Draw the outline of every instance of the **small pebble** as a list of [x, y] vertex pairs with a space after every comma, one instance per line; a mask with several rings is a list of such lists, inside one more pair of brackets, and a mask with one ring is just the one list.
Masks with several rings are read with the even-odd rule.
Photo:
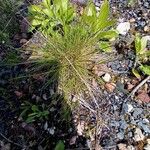
[[109, 82], [111, 79], [111, 78], [110, 74], [107, 73], [102, 77], [105, 82]]
[[20, 42], [20, 44], [24, 44], [28, 42], [27, 41], [26, 39], [21, 39]]
[[124, 139], [124, 133], [120, 132], [117, 134], [117, 138], [121, 140]]
[[144, 140], [145, 137], [142, 132], [140, 128], [137, 128], [135, 129], [134, 138], [136, 142]]
[[145, 32], [148, 32], [150, 30], [148, 26], [145, 26], [144, 29]]
[[127, 113], [128, 113], [132, 112], [134, 108], [133, 107], [131, 104], [124, 104], [123, 107], [123, 111]]

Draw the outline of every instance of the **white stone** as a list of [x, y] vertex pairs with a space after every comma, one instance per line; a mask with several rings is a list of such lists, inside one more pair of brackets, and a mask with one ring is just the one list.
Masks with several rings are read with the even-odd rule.
[[47, 130], [48, 126], [47, 120], [44, 125], [44, 130]]
[[150, 139], [147, 139], [147, 142], [150, 146]]
[[149, 123], [149, 120], [145, 118], [143, 119], [143, 123]]
[[55, 131], [54, 128], [49, 128], [47, 129], [49, 133], [49, 134], [54, 135]]
[[102, 77], [105, 82], [110, 82], [111, 78], [110, 74], [107, 73]]
[[119, 33], [119, 34], [124, 35], [126, 35], [130, 29], [130, 23], [128, 22], [121, 22], [123, 23], [119, 23], [116, 29]]
[[150, 144], [147, 144], [144, 148], [144, 150], [150, 150]]
[[150, 41], [150, 36], [145, 36], [142, 38], [144, 38], [149, 41]]
[[133, 145], [129, 145], [128, 147], [127, 145], [127, 150], [135, 150], [134, 146]]
[[132, 111], [133, 110], [133, 106], [131, 104], [127, 104], [125, 110], [126, 108], [126, 112], [128, 112], [128, 113]]
[[134, 135], [134, 138], [136, 142], [144, 140], [145, 137], [144, 136], [140, 128], [136, 128]]

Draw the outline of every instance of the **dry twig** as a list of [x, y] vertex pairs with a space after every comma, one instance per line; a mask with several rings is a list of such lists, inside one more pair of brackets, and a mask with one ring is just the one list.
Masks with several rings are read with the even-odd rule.
[[150, 78], [150, 76], [147, 76], [146, 78], [135, 87], [126, 99], [126, 102], [130, 97], [133, 98], [138, 89], [146, 83]]

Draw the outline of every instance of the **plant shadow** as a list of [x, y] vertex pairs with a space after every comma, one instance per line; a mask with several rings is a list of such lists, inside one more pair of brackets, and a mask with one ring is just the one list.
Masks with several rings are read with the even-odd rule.
[[[86, 147], [86, 142], [85, 138], [81, 137], [77, 138], [73, 145], [69, 143], [72, 137], [76, 136], [78, 137], [73, 120], [70, 106], [67, 104], [62, 91], [61, 92], [58, 86], [59, 80], [59, 69], [60, 64], [55, 60], [47, 61], [48, 65], [44, 67], [39, 69], [39, 63], [30, 63], [26, 62], [31, 55], [31, 53], [27, 53], [24, 49], [22, 49], [23, 44], [19, 44], [22, 37], [16, 37], [13, 39], [15, 34], [19, 33], [18, 35], [22, 34], [19, 24], [18, 20], [15, 18], [15, 14], [13, 14], [13, 19], [11, 23], [11, 19], [8, 16], [7, 20], [0, 25], [0, 106], [0, 140], [6, 143], [11, 143], [11, 150], [20, 150], [24, 148], [36, 149], [43, 148], [44, 150], [55, 149], [56, 146], [61, 140], [64, 144], [66, 149], [82, 148]], [[8, 15], [12, 8], [6, 8], [6, 6], [4, 11], [0, 13], [3, 13], [3, 16]], [[10, 19], [10, 22], [4, 30], [4, 27]], [[29, 34], [26, 40], [30, 40], [30, 33], [26, 33]], [[42, 72], [49, 72], [46, 75]], [[39, 42], [35, 43], [35, 47]], [[32, 71], [29, 69], [34, 68]], [[7, 9], [10, 9], [7, 13]], [[20, 52], [20, 48], [22, 51], [24, 52]], [[31, 47], [28, 49], [32, 50]], [[0, 5], [2, 1], [0, 0]]]

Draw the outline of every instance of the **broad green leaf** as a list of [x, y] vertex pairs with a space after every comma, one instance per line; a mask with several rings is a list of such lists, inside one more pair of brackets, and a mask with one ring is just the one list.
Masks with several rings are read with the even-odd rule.
[[111, 30], [107, 31], [104, 31], [99, 33], [100, 40], [101, 39], [105, 39], [103, 38], [110, 39], [118, 37], [118, 34], [116, 30]]
[[54, 0], [53, 3], [54, 8], [55, 12], [55, 13], [60, 9], [61, 5], [60, 0]]
[[38, 108], [36, 105], [35, 105], [33, 105], [31, 109], [35, 112], [40, 110]]
[[112, 48], [109, 42], [100, 41], [102, 42], [99, 43], [99, 47], [102, 51], [107, 52], [111, 52]]
[[26, 121], [26, 123], [30, 123], [35, 121], [35, 116], [31, 116], [33, 117], [28, 117]]
[[65, 150], [65, 146], [64, 143], [60, 140], [57, 144], [55, 148], [55, 150]]
[[137, 70], [133, 68], [132, 71], [132, 72], [139, 80], [141, 77]]
[[49, 111], [46, 110], [42, 112], [42, 116], [45, 116], [49, 114]]
[[135, 39], [135, 43], [136, 53], [137, 55], [141, 53], [141, 39], [139, 34], [136, 34]]
[[43, 13], [45, 14], [50, 18], [51, 18], [53, 14], [51, 10], [49, 9], [43, 9]]
[[36, 19], [34, 19], [33, 21], [32, 19], [32, 24], [33, 26], [37, 26], [41, 24], [42, 22]]
[[41, 13], [42, 11], [42, 9], [40, 5], [31, 5], [28, 9], [30, 13], [38, 12]]
[[140, 68], [146, 75], [150, 75], [150, 66], [146, 65], [141, 65]]
[[102, 5], [100, 9], [100, 12], [98, 18], [101, 22], [102, 20], [102, 22], [107, 20], [109, 16], [109, 2], [106, 0], [105, 0]]
[[[88, 6], [86, 14], [87, 16], [91, 16], [96, 17], [96, 9], [93, 3], [92, 3]], [[93, 19], [94, 19], [94, 18], [93, 17]]]
[[99, 30], [103, 30], [114, 25], [116, 22], [115, 20], [110, 20], [106, 21], [101, 21], [100, 24], [97, 25], [97, 26]]

